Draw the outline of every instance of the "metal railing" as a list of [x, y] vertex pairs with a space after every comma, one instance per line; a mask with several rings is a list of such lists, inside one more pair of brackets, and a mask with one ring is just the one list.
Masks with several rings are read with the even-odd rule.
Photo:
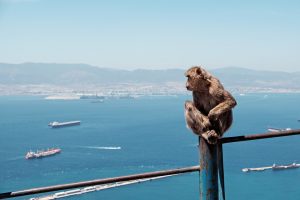
[[132, 175], [116, 177], [103, 179], [99, 179], [86, 181], [71, 183], [58, 185], [43, 187], [24, 190], [20, 191], [1, 193], [0, 195], [0, 199], [22, 196], [35, 194], [48, 192], [62, 190], [76, 188], [88, 186], [92, 186], [97, 185], [106, 184], [119, 182], [136, 180], [141, 179], [152, 178], [156, 177], [172, 175], [186, 173], [190, 172], [199, 171], [199, 166], [194, 166], [190, 167], [175, 169], [159, 171], [154, 172], [144, 173]]
[[200, 181], [199, 185], [200, 189], [200, 199], [204, 199], [209, 200], [214, 199], [218, 199], [218, 175], [220, 175], [220, 184], [222, 188], [222, 193], [223, 199], [225, 199], [223, 161], [223, 154], [222, 145], [228, 143], [238, 142], [263, 139], [296, 135], [300, 135], [300, 129], [292, 130], [276, 132], [270, 132], [258, 134], [254, 134], [241, 136], [227, 137], [219, 139], [217, 145], [211, 145], [207, 144], [205, 140], [199, 137], [200, 162], [200, 166], [196, 166], [174, 169], [153, 172], [137, 174], [125, 176], [102, 179], [91, 180], [87, 181], [42, 187], [10, 192], [0, 193], [0, 199], [10, 198], [35, 194], [81, 187], [90, 186], [120, 182], [125, 181], [131, 181], [141, 179], [187, 173], [198, 171], [200, 172]]

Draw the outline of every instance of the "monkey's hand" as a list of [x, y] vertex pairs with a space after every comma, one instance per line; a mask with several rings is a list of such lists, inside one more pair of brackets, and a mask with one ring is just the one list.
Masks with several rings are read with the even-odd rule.
[[208, 112], [208, 117], [210, 121], [217, 121], [219, 118], [219, 114], [215, 112], [212, 110], [210, 110], [209, 114]]
[[209, 111], [208, 118], [211, 120], [215, 121], [219, 119], [220, 118], [219, 116], [226, 112], [230, 111], [231, 110], [235, 107], [237, 103], [236, 102], [232, 95], [227, 91], [223, 90], [219, 91], [218, 89], [219, 93], [215, 92], [215, 94], [219, 94], [219, 96], [223, 97], [223, 101], [216, 106], [212, 109]]

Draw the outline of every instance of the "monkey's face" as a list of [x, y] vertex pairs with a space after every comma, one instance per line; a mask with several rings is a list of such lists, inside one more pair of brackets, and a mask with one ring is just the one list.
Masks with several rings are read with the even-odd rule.
[[185, 75], [187, 78], [186, 86], [187, 90], [194, 91], [199, 91], [199, 92], [203, 91], [207, 91], [210, 83], [205, 76], [205, 72], [199, 67], [191, 67], [185, 74]]

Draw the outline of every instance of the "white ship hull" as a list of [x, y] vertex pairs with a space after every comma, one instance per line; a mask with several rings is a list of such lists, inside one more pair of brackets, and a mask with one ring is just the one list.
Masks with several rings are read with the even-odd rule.
[[57, 154], [61, 152], [61, 149], [57, 148], [52, 148], [54, 149], [49, 149], [45, 151], [39, 151], [35, 152], [31, 151], [27, 152], [26, 156], [24, 157], [27, 159], [41, 158], [51, 156]]
[[67, 122], [52, 122], [47, 125], [50, 126], [53, 128], [58, 128], [62, 127], [71, 126], [80, 125], [81, 122], [79, 121], [71, 121]]

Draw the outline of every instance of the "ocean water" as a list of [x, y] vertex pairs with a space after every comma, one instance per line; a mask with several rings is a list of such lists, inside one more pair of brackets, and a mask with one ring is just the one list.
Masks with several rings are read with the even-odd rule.
[[[191, 96], [168, 97], [146, 97], [135, 99], [108, 100], [103, 103], [93, 103], [89, 100], [44, 100], [43, 97], [1, 96], [0, 104], [0, 193], [5, 192], [52, 185], [152, 171], [197, 165], [198, 160], [197, 137], [186, 129], [183, 112], [183, 104], [186, 99], [191, 99]], [[274, 164], [288, 164], [294, 162], [300, 162], [300, 135], [282, 138], [270, 139], [229, 144], [224, 145], [225, 182], [227, 199], [297, 199], [300, 195], [300, 169], [277, 171], [268, 171], [252, 173], [242, 173], [241, 168], [267, 166]], [[238, 104], [234, 111], [234, 124], [225, 136], [231, 136], [266, 132], [267, 127], [290, 128], [296, 129], [300, 127], [300, 123], [296, 120], [300, 119], [300, 94], [248, 94], [244, 96], [236, 96]], [[197, 172], [144, 183], [125, 186], [67, 198], [71, 199], [137, 199], [141, 200], [160, 199], [199, 199], [198, 178]], [[61, 154], [43, 159], [25, 160], [24, 156], [28, 150], [46, 149], [50, 147], [59, 147], [63, 150]], [[82, 125], [57, 129], [52, 129], [46, 125], [52, 121], [70, 121], [81, 120]], [[14, 199], [28, 199], [33, 196], [26, 196]], [[46, 194], [34, 195], [41, 196]]]

